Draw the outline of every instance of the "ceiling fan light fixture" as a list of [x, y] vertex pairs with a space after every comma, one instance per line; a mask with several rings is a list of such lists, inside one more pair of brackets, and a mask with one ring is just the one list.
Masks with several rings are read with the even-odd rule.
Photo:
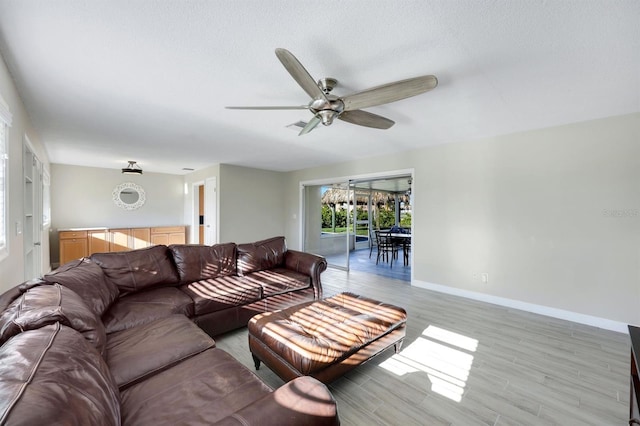
[[129, 159], [127, 167], [121, 169], [123, 174], [143, 174], [143, 171], [140, 166], [138, 166], [136, 161], [130, 161]]
[[318, 114], [320, 119], [321, 117], [322, 124], [326, 126], [331, 125], [336, 115], [336, 112], [332, 110], [320, 110], [322, 111], [318, 111], [317, 116]]

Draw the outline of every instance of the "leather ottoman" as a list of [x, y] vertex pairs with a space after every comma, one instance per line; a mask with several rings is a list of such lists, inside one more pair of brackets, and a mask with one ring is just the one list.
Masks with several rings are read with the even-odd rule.
[[284, 380], [288, 381], [300, 376], [312, 376], [324, 383], [329, 383], [393, 345], [398, 353], [406, 333], [406, 311], [402, 308], [351, 293], [342, 293], [330, 298], [304, 303], [282, 310], [255, 315], [248, 324], [249, 347], [257, 370], [262, 362]]

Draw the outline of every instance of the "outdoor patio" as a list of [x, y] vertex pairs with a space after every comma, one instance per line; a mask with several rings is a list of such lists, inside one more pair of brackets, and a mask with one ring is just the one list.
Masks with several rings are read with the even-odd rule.
[[[404, 266], [402, 249], [399, 250], [398, 257], [393, 263], [393, 267], [390, 266], [390, 263], [381, 259], [376, 266], [376, 251], [375, 247], [369, 259], [369, 248], [361, 249], [351, 251], [349, 257], [349, 267], [350, 269], [374, 274], [394, 279], [405, 281], [409, 283], [411, 279], [411, 265]], [[334, 265], [345, 265], [344, 253], [341, 255], [336, 255], [326, 256], [329, 266]]]

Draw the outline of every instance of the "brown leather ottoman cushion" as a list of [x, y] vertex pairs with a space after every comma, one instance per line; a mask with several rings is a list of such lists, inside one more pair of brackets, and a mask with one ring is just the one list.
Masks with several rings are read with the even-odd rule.
[[406, 320], [406, 311], [402, 308], [350, 293], [343, 293], [327, 299], [305, 303], [287, 309], [256, 315], [248, 324], [249, 334], [263, 343], [280, 358], [289, 364], [302, 375], [310, 375], [338, 362], [399, 327], [404, 327]]

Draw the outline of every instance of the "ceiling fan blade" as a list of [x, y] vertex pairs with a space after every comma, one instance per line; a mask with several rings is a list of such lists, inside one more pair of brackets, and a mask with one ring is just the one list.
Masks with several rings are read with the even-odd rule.
[[395, 122], [384, 117], [361, 110], [355, 110], [351, 111], [345, 111], [338, 116], [339, 119], [350, 123], [362, 126], [379, 129], [388, 129], [393, 126]]
[[312, 99], [321, 99], [327, 101], [327, 99], [324, 93], [319, 87], [316, 81], [312, 78], [308, 72], [297, 59], [295, 56], [285, 49], [281, 48], [277, 48], [275, 51], [276, 55], [288, 72]]
[[351, 111], [369, 107], [393, 102], [420, 94], [429, 91], [436, 87], [438, 82], [436, 77], [432, 75], [427, 75], [403, 80], [378, 86], [340, 98], [344, 104], [344, 111]]
[[300, 130], [299, 136], [301, 136], [308, 133], [314, 129], [321, 122], [321, 118], [317, 116], [314, 116], [301, 131]]
[[301, 106], [227, 106], [224, 108], [228, 109], [251, 110], [291, 110], [310, 109], [306, 104]]

